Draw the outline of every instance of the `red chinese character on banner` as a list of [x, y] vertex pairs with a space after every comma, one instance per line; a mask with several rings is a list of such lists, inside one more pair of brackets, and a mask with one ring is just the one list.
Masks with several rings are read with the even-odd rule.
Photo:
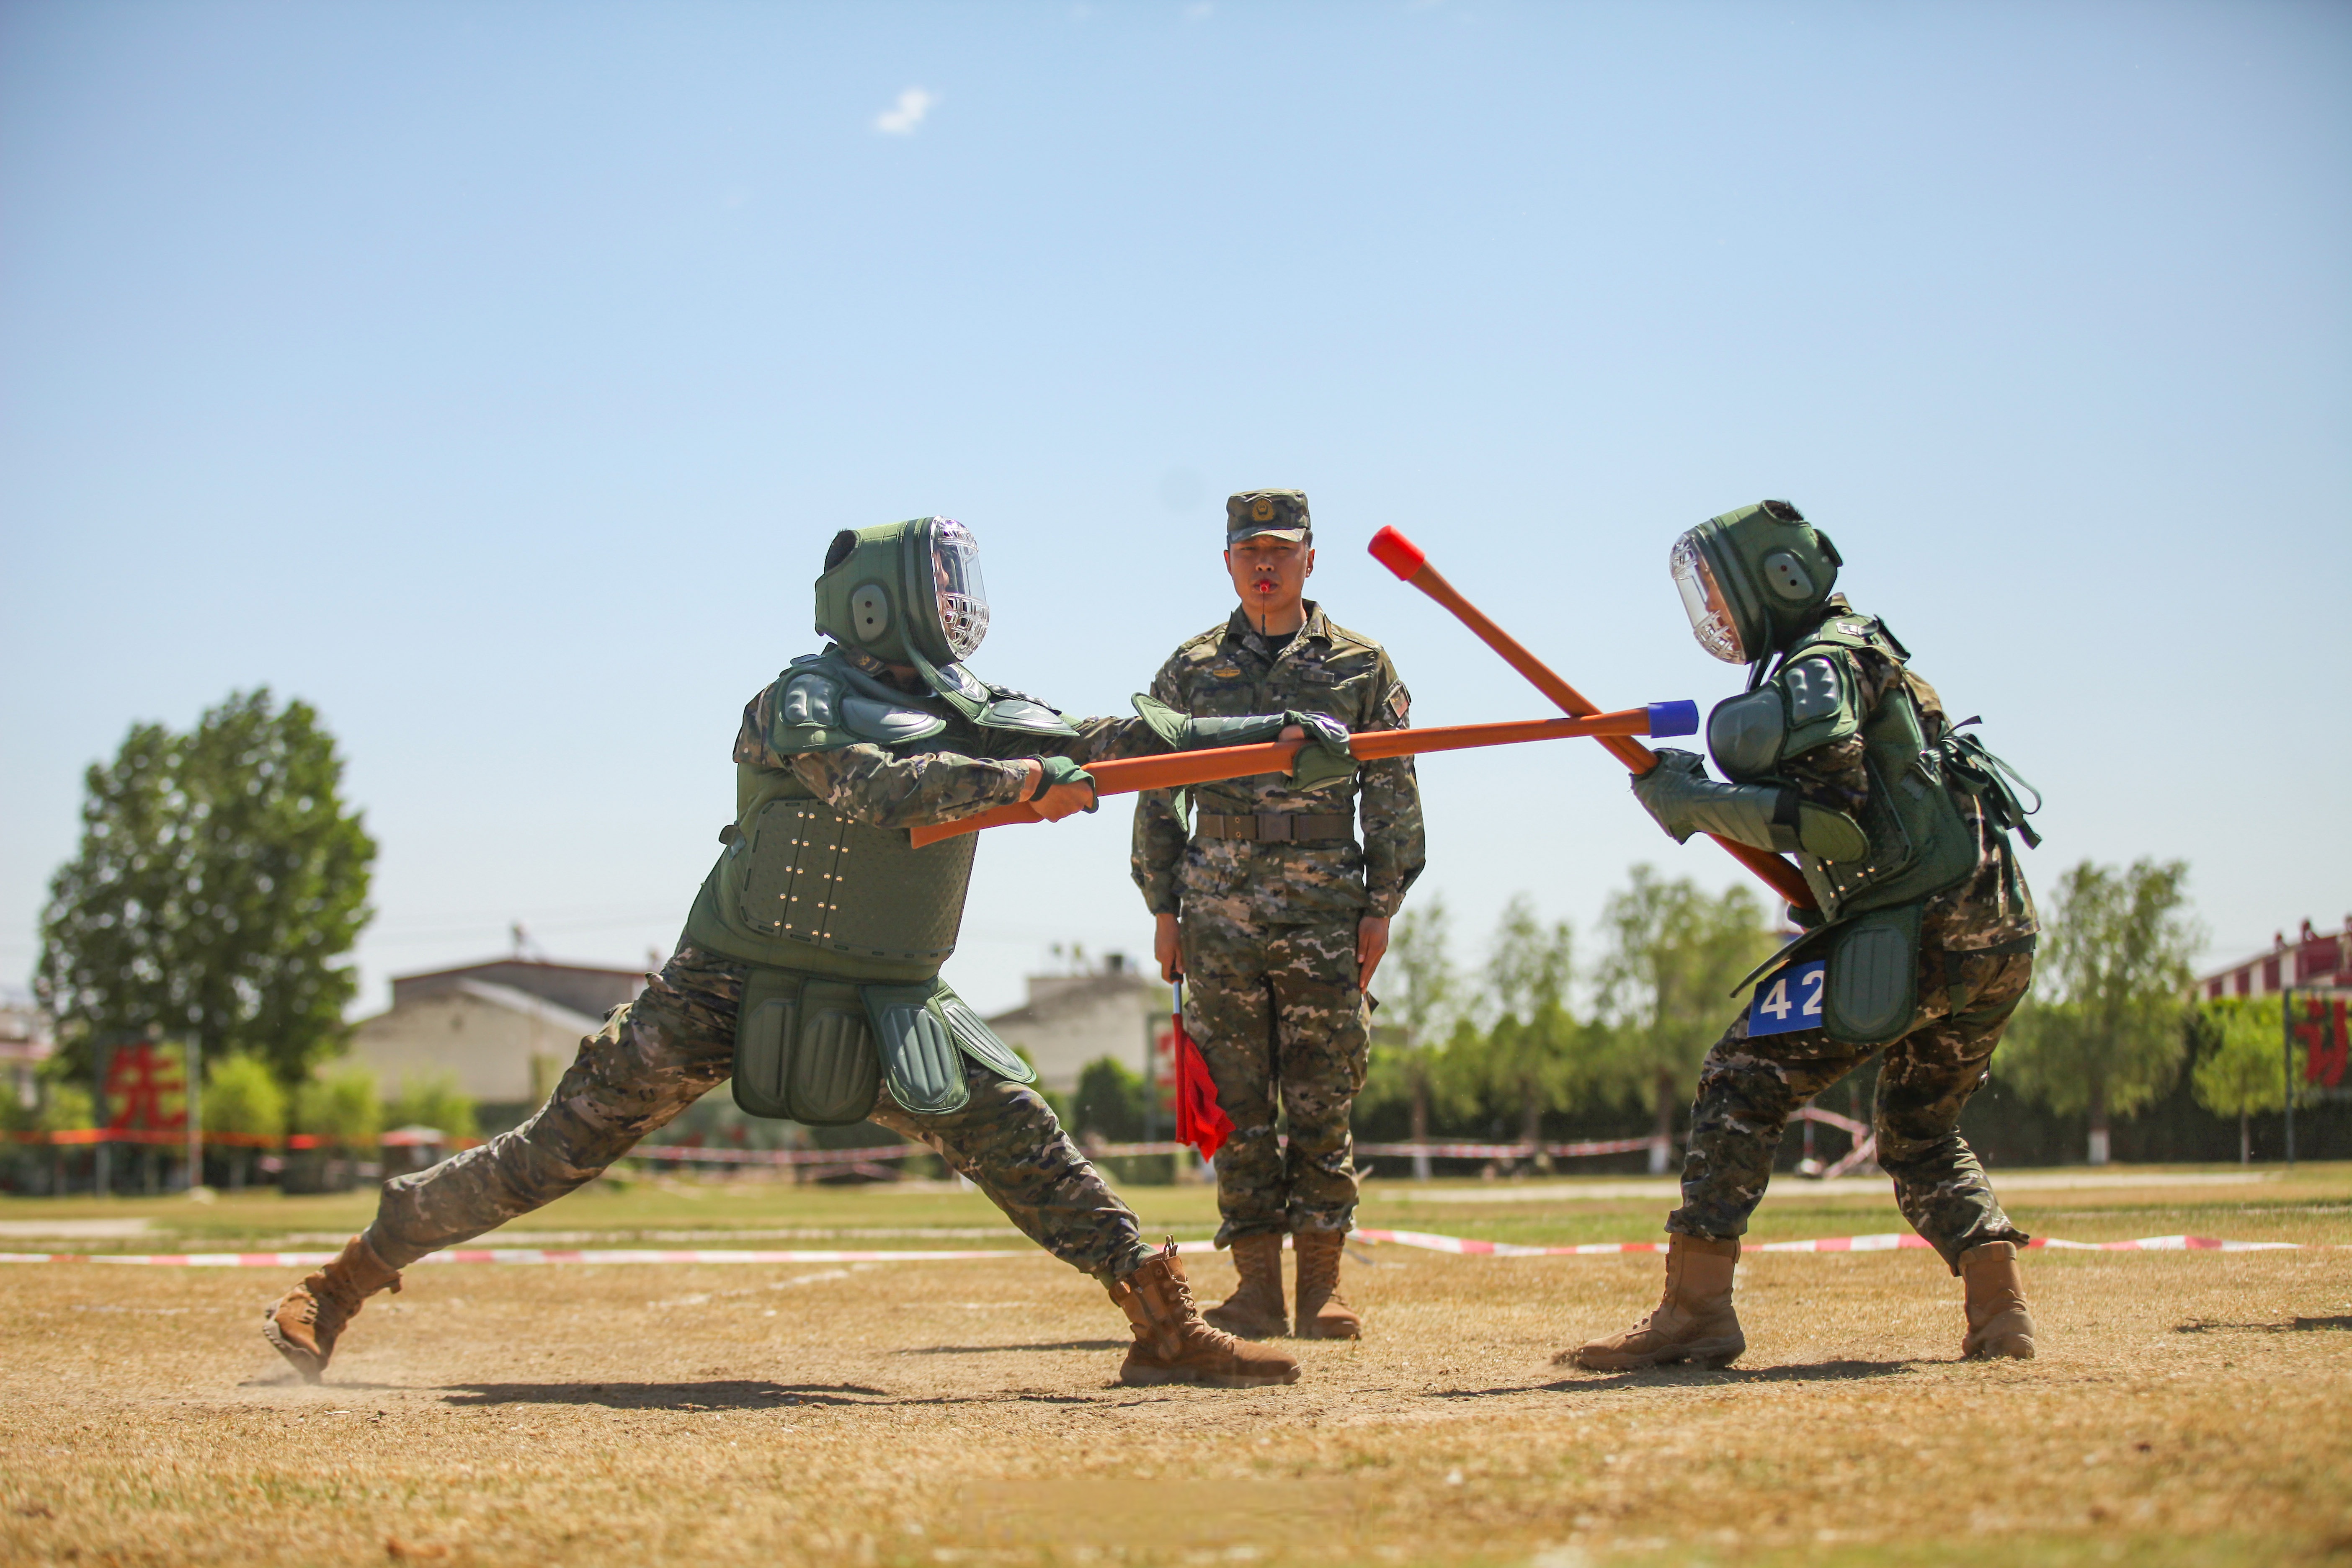
[[152, 1042], [141, 1042], [114, 1050], [105, 1082], [106, 1101], [117, 1109], [107, 1124], [110, 1130], [170, 1131], [184, 1128], [186, 1119], [184, 1098], [181, 1110], [167, 1114], [164, 1108], [165, 1096], [183, 1097], [185, 1086], [178, 1061], [162, 1055]]
[[2333, 1089], [2342, 1085], [2352, 1051], [2352, 1039], [2347, 1039], [2347, 999], [2340, 997], [2307, 997], [2303, 999], [2303, 1019], [2294, 1025], [2294, 1034], [2304, 1041], [2306, 1053], [2304, 1075], [2305, 1084]]

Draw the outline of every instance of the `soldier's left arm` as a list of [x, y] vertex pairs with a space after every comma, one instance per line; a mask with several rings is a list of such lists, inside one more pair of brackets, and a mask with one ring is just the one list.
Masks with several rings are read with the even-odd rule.
[[[1402, 906], [1408, 889], [1425, 867], [1425, 833], [1413, 758], [1407, 756], [1361, 763], [1359, 778], [1359, 805], [1363, 845], [1368, 917], [1391, 919]], [[1352, 716], [1356, 731], [1409, 729], [1411, 694], [1383, 650], [1373, 679], [1366, 684], [1364, 705]]]
[[835, 811], [856, 821], [881, 827], [900, 827], [957, 820], [990, 808], [1026, 798], [1032, 786], [1032, 770], [1022, 762], [980, 758], [939, 750], [903, 755], [864, 742], [838, 749], [795, 753], [783, 760], [803, 784]]

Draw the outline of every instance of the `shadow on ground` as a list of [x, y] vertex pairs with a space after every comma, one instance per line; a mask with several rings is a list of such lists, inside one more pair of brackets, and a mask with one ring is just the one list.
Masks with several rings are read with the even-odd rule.
[[448, 1385], [437, 1390], [449, 1405], [463, 1407], [530, 1405], [601, 1406], [609, 1408], [694, 1411], [788, 1408], [813, 1405], [869, 1407], [1008, 1403], [1092, 1404], [1096, 1400], [1084, 1396], [1048, 1394], [1029, 1391], [972, 1395], [896, 1396], [887, 1390], [859, 1384], [784, 1384], [764, 1380], [720, 1380], [691, 1383], [646, 1383], [477, 1384]]
[[1425, 1397], [1455, 1400], [1543, 1392], [1571, 1393], [1622, 1389], [1839, 1382], [1898, 1375], [1935, 1363], [1914, 1361], [1840, 1361], [1755, 1369], [1706, 1369], [1677, 1365], [1621, 1373], [1563, 1376], [1545, 1383], [1473, 1389], [1433, 1390]]
[[2277, 1333], [2352, 1330], [2352, 1314], [2325, 1317], [2298, 1317], [2283, 1321], [2264, 1322], [2225, 1322], [2211, 1321], [2195, 1321], [2177, 1325], [2173, 1331], [2177, 1333], [2198, 1333], [2214, 1331], [2246, 1331]]
[[905, 1349], [891, 1353], [899, 1355], [956, 1355], [1018, 1352], [1105, 1352], [1125, 1350], [1131, 1342], [1126, 1340], [1102, 1339], [1045, 1342], [974, 1345], [942, 1345]]

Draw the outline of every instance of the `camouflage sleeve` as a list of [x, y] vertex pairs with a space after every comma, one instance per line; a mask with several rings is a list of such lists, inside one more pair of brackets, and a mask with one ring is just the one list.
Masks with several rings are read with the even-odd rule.
[[788, 765], [785, 760], [774, 752], [766, 742], [774, 685], [763, 689], [746, 704], [733, 752], [735, 763], [772, 769], [781, 769]]
[[[1176, 874], [1186, 844], [1187, 827], [1175, 805], [1179, 791], [1142, 791], [1138, 797], [1131, 838], [1130, 870], [1150, 911], [1155, 916], [1181, 912]], [[1151, 682], [1150, 696], [1181, 710], [1187, 710], [1187, 700], [1179, 682], [1177, 660], [1172, 657]]]
[[[1864, 764], [1865, 742], [1858, 733], [1815, 748], [1782, 764], [1782, 773], [1805, 803], [1860, 817], [1868, 798], [1870, 786]], [[1866, 721], [1891, 688], [1905, 677], [1899, 666], [1868, 648], [1853, 650], [1851, 658], [1861, 710]]]
[[838, 750], [797, 753], [784, 760], [803, 784], [844, 816], [878, 827], [898, 827], [956, 820], [1021, 799], [1028, 784], [1028, 770], [1019, 762], [989, 760], [945, 751], [897, 756], [877, 745], [860, 743]]
[[[1393, 918], [1425, 864], [1425, 836], [1413, 759], [1408, 756], [1364, 763], [1360, 775], [1360, 803], [1369, 916]], [[1372, 710], [1360, 718], [1357, 730], [1401, 730], [1410, 727], [1410, 694], [1392, 665], [1383, 654]]]

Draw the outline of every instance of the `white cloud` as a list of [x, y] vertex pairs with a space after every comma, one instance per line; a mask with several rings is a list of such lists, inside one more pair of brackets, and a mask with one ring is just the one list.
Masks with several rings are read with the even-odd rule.
[[929, 110], [940, 100], [938, 96], [919, 87], [910, 87], [900, 93], [894, 107], [879, 115], [874, 121], [875, 130], [887, 134], [912, 135], [924, 121]]

